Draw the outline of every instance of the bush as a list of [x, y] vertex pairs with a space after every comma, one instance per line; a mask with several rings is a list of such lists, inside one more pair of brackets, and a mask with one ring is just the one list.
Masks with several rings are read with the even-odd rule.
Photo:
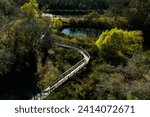
[[22, 5], [20, 9], [22, 12], [24, 17], [28, 19], [29, 20], [34, 18], [38, 16], [38, 4], [36, 0], [30, 0], [27, 4], [26, 2], [23, 6]]
[[53, 22], [52, 28], [53, 27], [55, 29], [60, 29], [63, 25], [62, 21], [59, 19], [55, 19]]
[[143, 40], [142, 33], [141, 31], [123, 31], [125, 30], [114, 28], [116, 29], [109, 30], [111, 31], [106, 30], [106, 31], [102, 33], [98, 40], [97, 40], [95, 44], [96, 44], [97, 47], [103, 51], [104, 51], [105, 55], [106, 55], [113, 58], [114, 57], [118, 57], [125, 58], [129, 55], [131, 55], [137, 50], [142, 48], [142, 44]]
[[89, 14], [84, 16], [84, 20], [92, 20], [94, 18], [99, 18], [100, 16], [100, 14], [98, 12], [94, 11], [90, 13]]

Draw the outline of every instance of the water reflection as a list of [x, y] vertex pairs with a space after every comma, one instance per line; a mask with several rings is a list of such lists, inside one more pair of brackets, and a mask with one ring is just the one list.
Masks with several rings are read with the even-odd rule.
[[62, 32], [67, 35], [75, 36], [84, 37], [95, 38], [99, 38], [99, 37], [102, 32], [103, 30], [104, 32], [104, 29], [100, 29], [90, 28], [65, 28], [67, 29], [63, 29]]

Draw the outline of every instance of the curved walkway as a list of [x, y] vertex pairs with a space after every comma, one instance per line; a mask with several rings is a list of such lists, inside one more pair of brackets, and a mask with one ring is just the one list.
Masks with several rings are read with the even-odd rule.
[[40, 93], [33, 97], [32, 99], [36, 100], [40, 100], [45, 99], [48, 95], [52, 94], [50, 93], [56, 89], [71, 77], [87, 65], [90, 59], [90, 56], [87, 51], [80, 47], [72, 44], [64, 43], [57, 42], [53, 42], [51, 43], [57, 46], [60, 46], [61, 47], [74, 49], [79, 52], [79, 53], [83, 55], [83, 59], [81, 60], [69, 69], [63, 73], [57, 78], [53, 80], [49, 83], [49, 87], [48, 87], [40, 92]]

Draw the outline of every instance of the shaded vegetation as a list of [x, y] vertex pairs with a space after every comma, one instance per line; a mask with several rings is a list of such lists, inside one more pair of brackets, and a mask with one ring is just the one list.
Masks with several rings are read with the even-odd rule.
[[[70, 49], [65, 49], [60, 47], [56, 47], [51, 44], [51, 40], [61, 41], [78, 45], [82, 47], [88, 51], [91, 57], [90, 62], [87, 66], [61, 86], [45, 99], [127, 99], [125, 100], [134, 99], [150, 99], [150, 52], [149, 48], [150, 26], [150, 0], [71, 0], [1, 0], [0, 3], [0, 99], [29, 99], [41, 90], [47, 87], [52, 80], [82, 59], [82, 56], [74, 50]], [[98, 28], [108, 29], [102, 33], [99, 39], [91, 38], [74, 37], [72, 36], [62, 34], [60, 30], [67, 27]], [[62, 12], [76, 14], [74, 13], [85, 14], [81, 17], [77, 18], [73, 17], [65, 18], [56, 18], [42, 17], [40, 10], [49, 11], [54, 11], [59, 14], [60, 10]], [[52, 27], [48, 30], [49, 23], [52, 22]], [[47, 32], [44, 38], [40, 37], [47, 31]]]
[[108, 4], [107, 1], [103, 0], [81, 0], [83, 1], [79, 0], [50, 0], [52, 1], [46, 0], [38, 0], [39, 3], [41, 8], [45, 9], [60, 10], [75, 10], [79, 9], [82, 10], [97, 9], [104, 9], [108, 8]]
[[[35, 73], [36, 73], [37, 65], [37, 58], [40, 52], [41, 45], [40, 38], [44, 30], [48, 29], [47, 28], [46, 24], [43, 20], [38, 17], [36, 18], [31, 17], [29, 21], [28, 16], [26, 18], [22, 17], [19, 18], [14, 21], [9, 20], [11, 21], [2, 29], [2, 31], [5, 36], [4, 36], [0, 39], [1, 41], [0, 45], [1, 59], [1, 67], [0, 90], [1, 90], [0, 97], [2, 99], [27, 99], [31, 97], [38, 89], [36, 85], [36, 81], [37, 81]], [[31, 1], [27, 3], [28, 5]], [[29, 93], [24, 93], [27, 92]]]
[[[85, 70], [86, 71], [82, 70], [79, 74], [75, 76], [62, 86], [55, 91], [57, 92], [53, 92], [47, 99], [149, 99], [149, 89], [150, 83], [149, 85], [150, 75], [149, 56], [149, 51], [143, 52], [145, 51], [140, 50], [136, 51], [131, 55], [133, 56], [127, 56], [126, 60], [122, 62], [116, 62], [121, 60], [119, 59], [121, 58], [111, 59], [105, 59], [105, 56], [103, 56], [105, 52], [98, 49], [95, 44], [95, 41], [90, 39], [81, 38], [76, 38], [75, 42], [73, 37], [67, 37], [69, 38], [68, 42], [75, 43], [82, 46], [82, 47], [86, 48], [91, 56], [91, 59], [89, 64]], [[82, 40], [82, 44], [81, 43], [81, 39]], [[74, 92], [76, 93], [71, 93]]]

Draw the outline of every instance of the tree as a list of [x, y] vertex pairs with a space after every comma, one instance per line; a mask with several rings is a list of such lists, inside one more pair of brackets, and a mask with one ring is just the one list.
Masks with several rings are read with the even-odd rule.
[[142, 29], [144, 25], [144, 23], [148, 16], [150, 11], [149, 6], [150, 8], [150, 1], [148, 0], [131, 0], [128, 6], [124, 11], [126, 13], [124, 13], [127, 18], [128, 18], [129, 22], [133, 27], [134, 28]]
[[98, 12], [94, 11], [90, 13], [89, 14], [84, 16], [84, 19], [87, 20], [91, 21], [91, 20], [95, 18], [99, 18], [100, 16], [100, 14]]
[[16, 6], [21, 6], [27, 2], [28, 1], [30, 0], [12, 0], [18, 5]]
[[39, 19], [34, 19], [29, 21], [23, 20], [16, 21], [12, 24], [14, 25], [9, 29], [9, 33], [7, 39], [8, 44], [6, 44], [10, 47], [8, 48], [12, 48], [12, 52], [16, 55], [22, 56], [26, 55], [26, 57], [29, 53], [36, 52], [40, 47], [40, 38], [43, 33], [47, 28], [46, 24], [43, 20]]
[[13, 14], [17, 11], [15, 11], [14, 3], [12, 1], [8, 0], [1, 0], [0, 3], [0, 16], [6, 16], [15, 15]]
[[108, 4], [106, 0], [38, 0], [39, 4], [40, 4], [40, 8], [45, 8], [56, 10], [61, 10], [59, 9], [64, 10], [64, 9], [67, 10], [83, 10], [96, 9], [101, 10], [106, 9], [108, 8]]
[[144, 42], [144, 46], [145, 45], [149, 46], [150, 45], [150, 41], [149, 39], [150, 35], [149, 30], [150, 32], [150, 24], [147, 22], [150, 22], [150, 0], [131, 0], [129, 6], [124, 10], [124, 14], [127, 18], [133, 30], [134, 29], [139, 29], [143, 31]]
[[37, 17], [38, 15], [38, 4], [36, 0], [31, 0], [27, 3], [26, 3], [22, 6], [20, 7], [22, 8], [20, 8], [23, 14], [23, 16], [29, 20]]
[[97, 47], [103, 51], [106, 55], [107, 56], [116, 57], [114, 56], [125, 57], [125, 55], [131, 55], [137, 50], [142, 48], [142, 44], [143, 40], [142, 33], [141, 31], [123, 31], [125, 30], [114, 28], [116, 29], [113, 29], [109, 31], [108, 30], [102, 33], [98, 40], [96, 42]]
[[0, 47], [0, 76], [6, 75], [9, 71], [10, 72], [14, 59], [14, 57], [12, 53], [8, 50], [4, 48]]
[[53, 22], [53, 23], [52, 27], [56, 29], [60, 29], [63, 25], [62, 21], [60, 20], [62, 19], [55, 19]]

